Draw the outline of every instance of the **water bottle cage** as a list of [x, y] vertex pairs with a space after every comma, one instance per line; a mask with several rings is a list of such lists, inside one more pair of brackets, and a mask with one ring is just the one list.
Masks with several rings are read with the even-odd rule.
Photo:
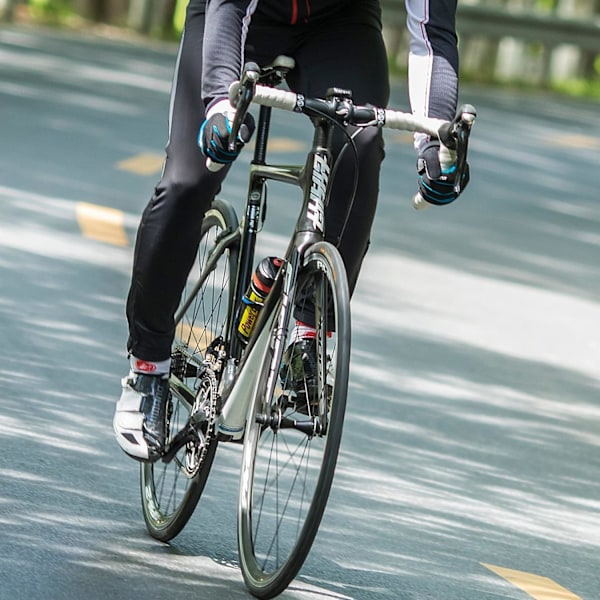
[[264, 306], [264, 302], [253, 301], [248, 298], [249, 297], [243, 296], [242, 299], [242, 303], [247, 306], [254, 308], [260, 309]]

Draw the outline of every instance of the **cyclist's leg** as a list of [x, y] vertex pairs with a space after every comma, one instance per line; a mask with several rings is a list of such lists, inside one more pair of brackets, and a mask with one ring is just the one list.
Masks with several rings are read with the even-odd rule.
[[[181, 305], [176, 314], [177, 325], [172, 357], [167, 437], [168, 456], [152, 464], [144, 464], [141, 469], [141, 495], [143, 514], [148, 530], [153, 537], [166, 541], [178, 534], [188, 521], [200, 498], [209, 474], [217, 446], [215, 427], [217, 411], [216, 376], [213, 370], [205, 367], [206, 348], [220, 349], [217, 336], [223, 339], [228, 316], [229, 300], [235, 280], [237, 254], [235, 246], [223, 250], [217, 257], [213, 251], [217, 242], [224, 232], [237, 229], [237, 218], [232, 207], [223, 201], [216, 200], [205, 214], [202, 227], [202, 236], [194, 266], [188, 278]], [[183, 430], [189, 433], [185, 445], [180, 447], [177, 441]], [[186, 425], [193, 416], [195, 424], [193, 436]], [[216, 260], [207, 274], [207, 263], [209, 257]], [[200, 285], [200, 276], [206, 275]]]
[[169, 119], [169, 136], [163, 173], [152, 197], [143, 214], [136, 240], [132, 279], [127, 304], [129, 331], [128, 349], [134, 356], [150, 361], [161, 361], [169, 358], [174, 330], [173, 317], [198, 245], [203, 214], [209, 207], [225, 175], [226, 169], [216, 174], [206, 171], [204, 158], [197, 144], [197, 134], [204, 117], [201, 89], [202, 41], [204, 26], [204, 0], [192, 0], [188, 5], [185, 26], [175, 71]]
[[[174, 314], [189, 271], [194, 260], [201, 233], [202, 217], [212, 201], [225, 174], [225, 170], [215, 174], [206, 171], [203, 157], [196, 143], [196, 136], [204, 116], [201, 94], [202, 37], [204, 28], [204, 0], [192, 0], [188, 6], [185, 26], [175, 71], [169, 119], [169, 137], [163, 174], [148, 205], [143, 213], [136, 240], [132, 277], [127, 303], [127, 315], [129, 326], [128, 350], [136, 360], [135, 373], [123, 381], [123, 393], [116, 407], [114, 426], [118, 443], [127, 454], [143, 460], [156, 459], [161, 453], [165, 438], [165, 420], [168, 391], [164, 383], [156, 381], [156, 374], [167, 374], [174, 331]], [[145, 373], [143, 369], [155, 371]]]
[[[369, 103], [378, 106], [386, 106], [389, 99], [389, 81], [387, 59], [380, 26], [376, 26], [377, 18], [372, 18], [369, 23], [364, 22], [366, 0], [360, 3], [360, 15], [354, 18], [352, 6], [345, 8], [343, 15], [334, 16], [323, 23], [319, 29], [311, 29], [311, 34], [294, 54], [297, 66], [288, 79], [292, 88], [310, 96], [323, 96], [328, 87], [335, 86], [352, 90], [354, 102], [362, 104]], [[381, 132], [375, 128], [367, 128], [354, 137], [360, 166], [355, 198], [351, 212], [346, 223], [348, 204], [354, 189], [355, 161], [353, 152], [346, 150], [339, 164], [326, 216], [327, 228], [327, 239], [338, 246], [346, 267], [351, 293], [355, 286], [363, 259], [368, 247], [371, 227], [374, 218], [378, 195], [380, 166], [384, 156], [384, 147]], [[335, 132], [335, 153], [339, 152], [347, 138]], [[376, 17], [378, 3], [374, 2], [373, 11]]]

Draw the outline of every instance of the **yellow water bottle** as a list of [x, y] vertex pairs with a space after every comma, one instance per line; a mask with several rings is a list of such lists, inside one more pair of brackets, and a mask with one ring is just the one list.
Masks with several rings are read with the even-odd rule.
[[283, 262], [282, 259], [275, 257], [266, 257], [259, 264], [253, 274], [248, 290], [242, 299], [243, 309], [238, 328], [238, 332], [244, 342], [249, 339], [261, 309], [267, 296], [271, 289], [278, 271]]

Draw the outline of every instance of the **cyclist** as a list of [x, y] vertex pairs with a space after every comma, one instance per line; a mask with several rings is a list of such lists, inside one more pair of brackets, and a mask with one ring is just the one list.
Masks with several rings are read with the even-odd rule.
[[[239, 78], [243, 64], [249, 60], [265, 66], [281, 53], [294, 57], [296, 65], [286, 78], [291, 89], [309, 96], [323, 97], [331, 85], [352, 90], [355, 103], [386, 106], [389, 98], [389, 79], [379, 0], [189, 0], [171, 96], [168, 139], [163, 173], [143, 214], [136, 238], [131, 285], [127, 299], [129, 374], [123, 381], [123, 391], [115, 410], [114, 427], [118, 443], [127, 454], [139, 460], [154, 461], [161, 455], [165, 440], [165, 418], [171, 345], [174, 335], [174, 314], [198, 245], [202, 217], [216, 195], [232, 161], [252, 134], [253, 122], [249, 116], [239, 134], [236, 152], [228, 153], [228, 131], [233, 111], [227, 99], [229, 83]], [[407, 0], [409, 37], [409, 94], [413, 113], [450, 120], [455, 115], [458, 83], [458, 57], [455, 24], [456, 0]], [[347, 203], [353, 192], [354, 155], [342, 154], [327, 211], [327, 238], [338, 246], [346, 266], [351, 292], [354, 288], [367, 249], [378, 196], [380, 166], [384, 156], [383, 137], [377, 128], [363, 128], [355, 138], [360, 168], [354, 203], [345, 226]], [[438, 155], [440, 144], [424, 135], [416, 135], [418, 186], [422, 197], [432, 204], [447, 204], [455, 200], [453, 169], [442, 172]], [[296, 336], [306, 343], [302, 357], [310, 359], [311, 325], [299, 323]], [[216, 172], [206, 169], [206, 156], [226, 167]], [[339, 134], [335, 143], [337, 156], [346, 140]]]

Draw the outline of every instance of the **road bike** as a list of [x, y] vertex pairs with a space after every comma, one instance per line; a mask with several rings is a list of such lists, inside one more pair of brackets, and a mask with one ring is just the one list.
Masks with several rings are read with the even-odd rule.
[[[458, 173], [464, 171], [468, 138], [476, 111], [467, 104], [452, 122], [417, 117], [398, 111], [353, 104], [350, 91], [331, 88], [323, 99], [305, 97], [278, 87], [294, 64], [291, 58], [281, 57], [266, 69], [247, 64], [241, 79], [230, 90], [230, 100], [237, 110], [230, 137], [234, 140], [252, 102], [260, 106], [244, 216], [240, 223], [232, 206], [223, 199], [215, 200], [203, 219], [201, 243], [176, 316], [176, 334], [172, 354], [166, 449], [160, 461], [141, 465], [141, 490], [144, 519], [151, 536], [166, 542], [178, 534], [190, 518], [204, 489], [219, 443], [243, 443], [238, 509], [238, 548], [242, 573], [249, 591], [258, 598], [272, 598], [285, 589], [303, 565], [319, 528], [331, 487], [342, 434], [348, 385], [351, 337], [350, 298], [345, 268], [337, 248], [325, 239], [325, 209], [333, 176], [331, 148], [334, 128], [384, 127], [425, 132], [441, 139], [456, 152]], [[304, 199], [285, 256], [278, 262], [273, 285], [264, 302], [248, 299], [247, 293], [255, 267], [255, 244], [265, 216], [267, 181], [272, 180], [300, 187]], [[266, 163], [272, 108], [294, 111], [308, 116], [314, 129], [312, 145], [304, 165], [284, 166]], [[308, 351], [294, 354], [294, 326], [297, 318], [314, 326], [312, 369], [304, 369]], [[244, 309], [254, 310], [254, 327], [248, 340], [238, 331]], [[290, 386], [292, 373], [297, 383]], [[347, 133], [349, 147], [353, 138]]]

